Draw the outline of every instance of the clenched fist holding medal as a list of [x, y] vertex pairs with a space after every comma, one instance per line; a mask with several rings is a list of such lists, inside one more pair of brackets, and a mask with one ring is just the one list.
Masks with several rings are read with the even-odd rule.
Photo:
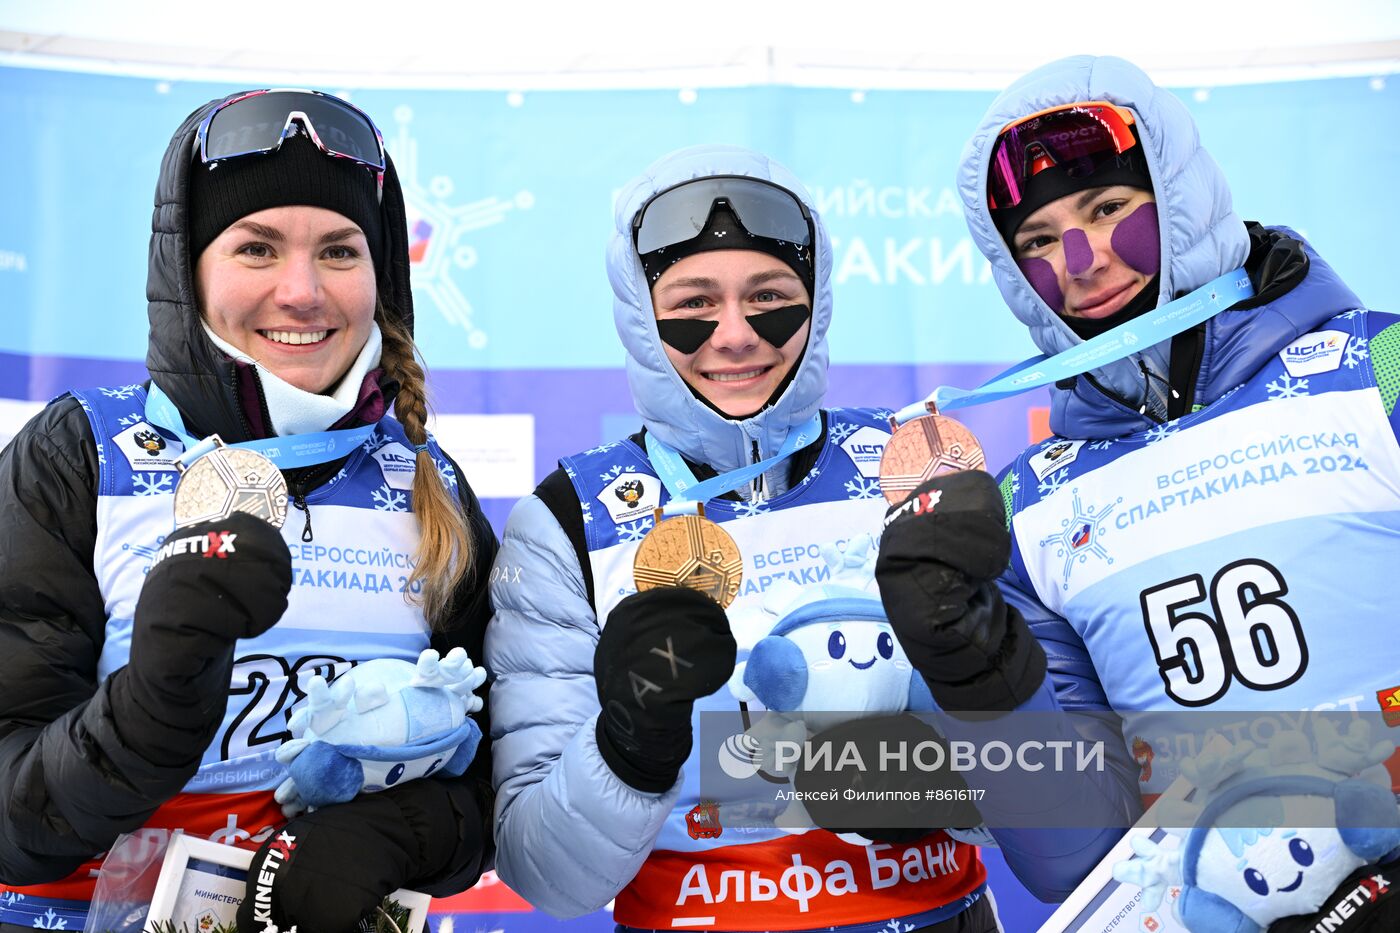
[[601, 708], [596, 733], [600, 753], [614, 773], [632, 788], [658, 793], [671, 788], [692, 746], [691, 718], [694, 701], [719, 690], [733, 671], [738, 650], [724, 611], [737, 595], [742, 579], [742, 558], [737, 545], [721, 526], [705, 517], [703, 502], [747, 482], [820, 437], [820, 416], [792, 431], [774, 457], [699, 483], [679, 455], [648, 433], [646, 440], [648, 456], [673, 500], [655, 513], [655, 525], [640, 544], [634, 559], [634, 577], [638, 592], [623, 599], [608, 615], [595, 654], [595, 675]]
[[897, 417], [890, 420], [896, 432], [887, 445], [880, 466], [881, 488], [891, 505], [886, 517], [875, 574], [888, 618], [904, 650], [942, 709], [976, 711], [1011, 710], [1028, 699], [1043, 681], [1046, 669], [1045, 654], [1017, 610], [1004, 602], [996, 582], [1009, 561], [1011, 541], [1000, 491], [991, 475], [982, 469], [985, 459], [980, 445], [966, 427], [944, 416], [929, 401], [927, 411], [900, 425]]
[[[186, 767], [192, 775], [223, 720], [237, 639], [253, 638], [275, 625], [285, 611], [291, 583], [290, 555], [278, 529], [269, 521], [285, 518], [286, 488], [278, 469], [257, 453], [225, 447], [215, 440], [206, 443], [211, 450], [184, 472], [175, 496], [175, 512], [184, 519], [163, 541], [144, 580], [135, 609], [129, 663], [112, 676], [113, 703], [153, 712], [141, 728], [128, 733], [136, 751], [156, 767]], [[252, 496], [252, 487], [280, 485], [281, 515], [276, 513], [277, 494]], [[188, 452], [199, 456], [199, 444]]]
[[735, 542], [718, 524], [704, 517], [703, 502], [680, 500], [667, 507], [684, 511], [667, 519], [662, 508], [655, 509], [655, 525], [640, 544], [633, 562], [637, 592], [623, 599], [609, 614], [595, 653], [595, 675], [601, 708], [596, 735], [601, 755], [619, 779], [639, 790], [661, 793], [673, 786], [692, 747], [691, 719], [694, 701], [720, 690], [734, 669], [737, 646], [724, 611], [737, 594], [742, 578], [742, 558]]
[[673, 785], [692, 745], [691, 720], [693, 702], [720, 689], [734, 669], [737, 647], [724, 611], [737, 594], [742, 577], [742, 557], [733, 539], [717, 524], [704, 517], [703, 503], [689, 503], [695, 512], [668, 519], [656, 508], [654, 527], [640, 543], [633, 565], [638, 592], [623, 599], [609, 614], [595, 654], [595, 674], [602, 711], [598, 720], [597, 739], [603, 758], [624, 782], [640, 790], [663, 792]]

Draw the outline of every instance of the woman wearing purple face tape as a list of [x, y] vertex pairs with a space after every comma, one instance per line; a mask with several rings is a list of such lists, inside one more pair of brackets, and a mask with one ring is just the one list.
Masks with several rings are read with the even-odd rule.
[[1082, 56], [1053, 62], [1018, 79], [994, 101], [964, 151], [957, 179], [970, 232], [989, 262], [1001, 295], [1044, 353], [1053, 357], [1239, 270], [1254, 294], [1177, 335], [1140, 347], [1129, 333], [1130, 354], [1051, 387], [1051, 437], [1023, 452], [998, 478], [1008, 524], [966, 531], [1008, 545], [1009, 560], [997, 584], [1009, 612], [1044, 648], [1047, 672], [1031, 699], [1015, 708], [1117, 714], [1096, 727], [1110, 752], [1106, 771], [1059, 782], [1051, 775], [1022, 776], [1021, 792], [1050, 811], [1082, 806], [1103, 816], [1087, 828], [1008, 833], [995, 828], [995, 794], [982, 809], [1013, 870], [1045, 900], [1067, 897], [1140, 810], [1178, 777], [1177, 760], [1201, 737], [1193, 721], [1159, 718], [1178, 711], [1353, 709], [1378, 715], [1400, 681], [1400, 649], [1391, 637], [1393, 555], [1400, 540], [1400, 316], [1368, 310], [1310, 245], [1289, 228], [1245, 222], [1234, 213], [1230, 191], [1183, 103], [1125, 60]]

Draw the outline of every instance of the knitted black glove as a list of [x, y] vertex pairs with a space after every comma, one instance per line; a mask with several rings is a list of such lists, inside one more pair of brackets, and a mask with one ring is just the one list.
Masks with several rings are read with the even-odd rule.
[[370, 917], [385, 896], [400, 888], [427, 889], [448, 876], [459, 880], [452, 890], [430, 890], [425, 893], [448, 894], [469, 886], [475, 879], [485, 841], [480, 812], [465, 783], [428, 778], [403, 784], [298, 816], [263, 843], [250, 864], [245, 897], [236, 916], [239, 933], [262, 933], [271, 922], [281, 931], [295, 925], [300, 933], [352, 933], [362, 919]]
[[692, 746], [691, 712], [694, 700], [717, 692], [734, 670], [737, 647], [722, 607], [698, 591], [676, 587], [661, 587], [627, 596], [609, 613], [595, 652], [594, 669], [601, 709], [597, 727], [597, 741], [602, 758], [622, 781], [639, 790], [658, 793], [671, 788]]
[[135, 610], [128, 665], [114, 674], [110, 689], [112, 713], [119, 720], [126, 746], [157, 767], [196, 766], [223, 720], [226, 705], [236, 639], [255, 637], [273, 626], [285, 612], [291, 581], [290, 554], [279, 532], [265, 521], [248, 513], [236, 513], [230, 518], [179, 529], [166, 539], [145, 579]]
[[964, 471], [937, 476], [918, 487], [905, 502], [888, 510], [875, 572], [886, 614], [910, 661], [923, 676], [938, 705], [946, 711], [999, 711], [1012, 709], [1030, 697], [1042, 682], [1047, 668], [1044, 652], [1017, 611], [1004, 603], [995, 581], [1008, 564], [1011, 543], [1002, 499], [994, 479], [985, 471]]

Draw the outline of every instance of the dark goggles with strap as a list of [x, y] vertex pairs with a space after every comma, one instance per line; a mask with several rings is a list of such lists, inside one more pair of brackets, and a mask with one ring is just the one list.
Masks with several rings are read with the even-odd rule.
[[726, 206], [749, 234], [806, 247], [813, 245], [815, 236], [810, 212], [800, 199], [786, 189], [767, 181], [745, 176], [711, 176], [687, 181], [657, 193], [643, 205], [634, 218], [631, 229], [638, 254], [645, 254], [690, 240], [700, 235], [716, 206]]
[[248, 92], [228, 98], [215, 107], [200, 124], [196, 139], [200, 161], [207, 164], [240, 157], [276, 152], [286, 138], [297, 131], [292, 124], [298, 124], [308, 138], [326, 155], [349, 160], [365, 167], [375, 174], [380, 198], [387, 164], [382, 134], [366, 113], [342, 99], [313, 90], [277, 88]]
[[999, 133], [992, 151], [988, 182], [988, 203], [992, 210], [1014, 207], [1024, 198], [1029, 181], [1038, 173], [1052, 167], [1062, 167], [1070, 178], [1088, 177], [1105, 164], [1116, 159], [1138, 144], [1133, 128], [1135, 121], [1131, 111], [1104, 101], [1092, 101], [1059, 106], [1035, 113], [1009, 124]]

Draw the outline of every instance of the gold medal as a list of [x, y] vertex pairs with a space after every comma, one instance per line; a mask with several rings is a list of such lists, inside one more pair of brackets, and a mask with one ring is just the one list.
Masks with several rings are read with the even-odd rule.
[[899, 426], [891, 419], [894, 434], [887, 443], [881, 459], [879, 473], [881, 490], [889, 505], [899, 504], [918, 486], [937, 475], [964, 470], [982, 469], [985, 464], [985, 455], [975, 436], [960, 422], [938, 414], [933, 404], [928, 403], [929, 415], [919, 417]]
[[287, 513], [288, 495], [286, 482], [280, 470], [265, 456], [249, 449], [228, 447], [216, 434], [210, 438], [216, 446], [186, 468], [176, 462], [181, 474], [174, 493], [176, 527], [185, 527], [202, 522], [225, 519], [236, 512], [246, 512], [262, 518], [278, 529], [283, 525]]
[[733, 602], [741, 586], [743, 562], [739, 548], [730, 535], [717, 524], [704, 517], [703, 503], [697, 503], [697, 514], [677, 516], [663, 521], [662, 508], [655, 509], [655, 525], [642, 540], [634, 558], [634, 580], [639, 592], [665, 586], [681, 586], [704, 593], [726, 608]]

